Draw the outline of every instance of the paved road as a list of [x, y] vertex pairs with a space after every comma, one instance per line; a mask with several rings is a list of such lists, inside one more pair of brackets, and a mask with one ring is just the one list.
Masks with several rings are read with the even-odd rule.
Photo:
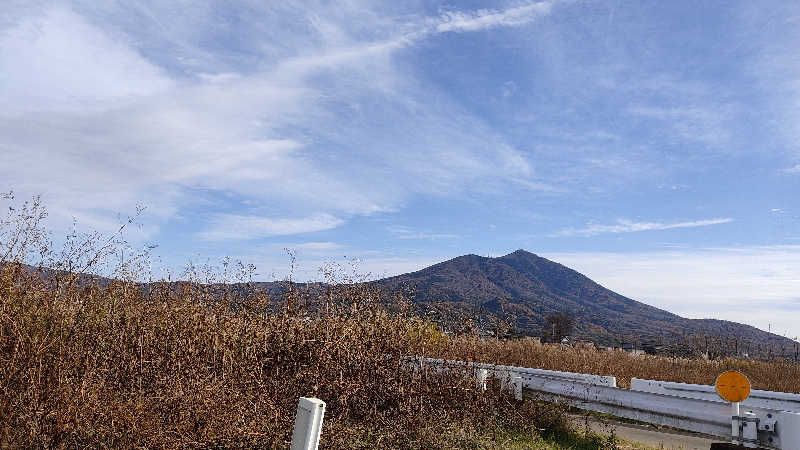
[[[613, 432], [617, 437], [627, 440], [640, 443], [650, 446], [667, 450], [677, 449], [688, 450], [709, 450], [712, 443], [722, 441], [701, 435], [669, 429], [658, 429], [649, 426], [625, 423], [592, 417], [588, 417], [588, 425], [590, 430], [596, 433], [609, 435]], [[586, 419], [582, 416], [573, 416], [576, 426], [582, 427], [586, 426]]]

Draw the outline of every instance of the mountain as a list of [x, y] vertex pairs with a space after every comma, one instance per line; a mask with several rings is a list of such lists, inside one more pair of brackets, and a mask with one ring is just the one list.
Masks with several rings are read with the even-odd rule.
[[[631, 299], [605, 288], [575, 270], [523, 250], [518, 250], [510, 254], [495, 258], [465, 255], [410, 273], [370, 282], [385, 293], [402, 292], [411, 301], [416, 313], [437, 322], [444, 328], [457, 331], [469, 328], [517, 336], [547, 336], [549, 331], [545, 325], [547, 317], [562, 313], [574, 319], [574, 326], [569, 334], [574, 338], [590, 340], [601, 345], [634, 347], [656, 352], [685, 355], [702, 351], [715, 355], [783, 356], [795, 359], [799, 347], [795, 341], [750, 326], [728, 321], [708, 319], [688, 319]], [[285, 282], [256, 282], [245, 284], [214, 284], [202, 285], [205, 294], [219, 299], [264, 294], [275, 300], [271, 307], [281, 310], [289, 283]], [[310, 297], [324, 297], [327, 288], [324, 283], [295, 284]], [[69, 274], [63, 270], [43, 269], [21, 265], [23, 272], [36, 273], [45, 279]], [[78, 275], [79, 284], [93, 282], [106, 286], [112, 279], [88, 275]], [[141, 283], [140, 288], [146, 296], [160, 283]], [[179, 292], [185, 282], [167, 282], [168, 289]]]
[[750, 326], [728, 321], [688, 319], [658, 308], [631, 299], [607, 289], [578, 272], [562, 265], [523, 250], [518, 250], [510, 254], [495, 258], [467, 255], [458, 257], [415, 272], [379, 280], [377, 284], [389, 291], [404, 290], [424, 314], [448, 327], [457, 327], [468, 319], [481, 323], [508, 322], [517, 334], [537, 336], [546, 335], [545, 322], [547, 317], [559, 313], [566, 313], [576, 321], [571, 335], [605, 345], [672, 346], [693, 341], [696, 347], [709, 346], [709, 340], [720, 351], [727, 349], [724, 353], [764, 353], [771, 349], [794, 348], [794, 341]]

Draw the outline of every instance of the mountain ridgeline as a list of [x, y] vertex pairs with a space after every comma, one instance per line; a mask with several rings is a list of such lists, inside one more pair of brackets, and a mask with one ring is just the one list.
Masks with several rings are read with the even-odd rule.
[[389, 291], [405, 290], [420, 312], [447, 327], [458, 328], [467, 323], [491, 329], [493, 323], [506, 323], [512, 334], [538, 336], [547, 334], [545, 323], [548, 316], [564, 312], [575, 320], [572, 336], [591, 340], [601, 345], [675, 348], [682, 345], [727, 354], [762, 354], [794, 351], [794, 341], [750, 326], [728, 321], [705, 319], [688, 319], [631, 299], [605, 288], [575, 270], [523, 250], [519, 250], [505, 256], [494, 258], [471, 255], [461, 256], [418, 271], [376, 281], [380, 286]]

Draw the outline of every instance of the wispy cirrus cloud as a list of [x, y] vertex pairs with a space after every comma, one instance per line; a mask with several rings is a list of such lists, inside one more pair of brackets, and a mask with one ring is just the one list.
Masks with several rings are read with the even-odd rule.
[[[414, 194], [454, 195], [509, 176], [525, 182], [535, 182], [528, 158], [476, 116], [417, 80], [412, 71], [396, 62], [397, 53], [439, 33], [524, 25], [549, 12], [549, 2], [533, 3], [508, 9], [448, 12], [440, 16], [386, 15], [379, 8], [359, 3], [345, 7], [287, 5], [272, 7], [232, 2], [226, 11], [249, 38], [241, 41], [233, 34], [216, 35], [228, 25], [210, 3], [199, 2], [191, 15], [175, 15], [170, 3], [153, 0], [130, 5], [62, 2], [58, 6], [20, 3], [0, 19], [0, 96], [7, 100], [0, 115], [0, 177], [22, 195], [42, 193], [49, 204], [58, 205], [52, 212], [66, 222], [76, 214], [98, 224], [143, 202], [159, 222], [208, 200], [197, 193], [232, 195], [254, 206], [278, 205], [290, 227], [242, 211], [234, 221], [239, 230], [228, 234], [219, 229], [219, 217], [211, 217], [199, 235], [207, 239], [232, 238], [252, 229], [254, 237], [272, 236], [326, 221], [297, 222], [310, 210], [313, 217], [350, 217], [395, 210]], [[159, 16], [175, 18], [171, 27], [159, 26]], [[440, 96], [436, 103], [426, 101], [433, 95]]]
[[796, 174], [800, 174], [800, 164], [798, 164], [794, 166], [786, 169], [784, 171], [785, 173]]
[[316, 241], [314, 242], [308, 242], [292, 245], [288, 247], [293, 248], [297, 248], [305, 250], [316, 251], [323, 251], [338, 250], [344, 248], [344, 246], [340, 244], [334, 242], [324, 241]]
[[542, 16], [549, 14], [552, 8], [552, 2], [545, 1], [502, 10], [484, 9], [472, 12], [451, 11], [443, 14], [435, 28], [436, 32], [463, 32], [483, 30], [501, 26], [518, 26], [526, 24]]
[[578, 229], [566, 229], [553, 234], [550, 236], [592, 236], [609, 233], [625, 233], [683, 228], [703, 227], [708, 226], [733, 222], [733, 218], [717, 218], [701, 220], [671, 223], [653, 222], [635, 222], [627, 220], [619, 220], [617, 224], [610, 225], [590, 224], [584, 228]]
[[[730, 123], [732, 118], [732, 106], [721, 104], [717, 99], [712, 107], [706, 103], [682, 104], [665, 107], [661, 107], [649, 105], [639, 105], [630, 107], [627, 112], [634, 116], [659, 121], [671, 129], [671, 135], [679, 137], [688, 141], [694, 141], [710, 145], [719, 148], [729, 141], [731, 137]], [[706, 96], [694, 94], [697, 97]]]
[[460, 235], [451, 233], [437, 233], [417, 231], [408, 227], [400, 226], [394, 226], [387, 229], [399, 239], [417, 240], [431, 240], [454, 239], [460, 238]]
[[[345, 220], [323, 213], [307, 217], [295, 218], [277, 218], [228, 214], [217, 215], [212, 219], [209, 227], [203, 231], [196, 234], [197, 238], [213, 241], [242, 240], [276, 236], [294, 235], [332, 229], [343, 224]], [[314, 248], [313, 244], [310, 248]]]
[[764, 136], [763, 144], [776, 146], [795, 160], [800, 154], [800, 149], [796, 144], [800, 138], [800, 64], [796, 51], [800, 36], [797, 24], [800, 19], [800, 9], [796, 4], [781, 2], [772, 3], [767, 13], [754, 4], [743, 4], [736, 10], [743, 29], [752, 35], [751, 44], [755, 50], [755, 57], [745, 66], [745, 70], [753, 77], [765, 94], [760, 100], [765, 104], [758, 112], [769, 119], [769, 134]]
[[410, 233], [408, 234], [404, 234], [397, 236], [400, 239], [410, 239], [431, 240], [452, 239], [456, 239], [460, 237], [460, 235], [448, 233]]

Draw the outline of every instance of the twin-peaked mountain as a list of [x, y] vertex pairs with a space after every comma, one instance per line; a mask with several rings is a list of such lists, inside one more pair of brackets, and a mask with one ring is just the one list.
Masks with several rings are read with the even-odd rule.
[[695, 345], [711, 341], [716, 347], [723, 346], [728, 349], [725, 353], [767, 353], [772, 348], [778, 354], [780, 348], [794, 350], [794, 341], [743, 324], [711, 319], [688, 319], [631, 299], [605, 288], [575, 270], [523, 250], [519, 250], [505, 256], [493, 258], [470, 255], [461, 256], [418, 271], [377, 281], [386, 290], [405, 290], [422, 313], [448, 326], [457, 327], [466, 321], [492, 323], [500, 319], [511, 325], [516, 333], [536, 336], [546, 334], [545, 323], [547, 316], [565, 312], [576, 320], [573, 335], [607, 345], [634, 344], [655, 346], [694, 341]]

